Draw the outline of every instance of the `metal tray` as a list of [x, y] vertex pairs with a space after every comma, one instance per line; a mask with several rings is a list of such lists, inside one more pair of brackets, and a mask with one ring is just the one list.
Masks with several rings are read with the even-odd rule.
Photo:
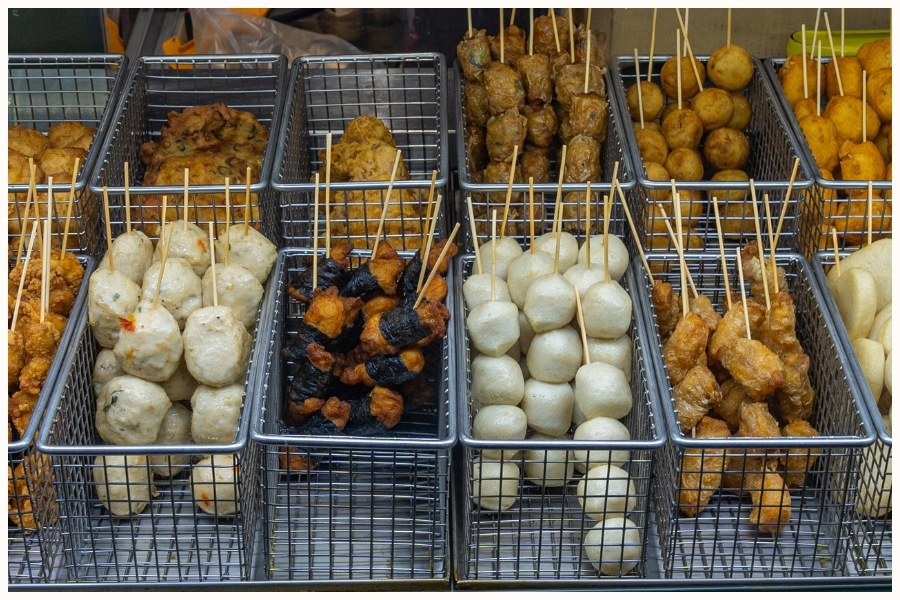
[[[767, 231], [763, 201], [766, 194], [770, 196], [773, 226], [782, 211], [795, 159], [802, 155], [801, 146], [781, 113], [770, 82], [764, 75], [762, 62], [754, 57], [755, 73], [744, 92], [752, 111], [751, 121], [745, 133], [750, 143], [750, 152], [745, 170], [754, 182], [762, 230]], [[681, 199], [685, 223], [691, 225], [691, 251], [711, 250], [717, 242], [715, 219], [710, 195], [715, 192], [728, 198], [717, 197], [726, 247], [735, 247], [755, 234], [754, 214], [747, 207], [752, 197], [749, 183], [703, 181], [676, 181], [677, 190], [690, 193], [691, 199]], [[667, 199], [661, 201], [670, 217], [675, 214], [671, 201], [672, 182], [648, 180], [632, 126], [624, 131], [625, 146], [634, 166], [642, 203], [634, 208], [636, 225], [645, 248], [661, 252], [675, 252], [659, 213], [648, 209], [647, 198], [668, 193]], [[796, 251], [801, 201], [814, 178], [805, 161], [800, 160], [797, 175], [792, 187], [779, 240], [779, 248]], [[633, 56], [618, 56], [612, 58], [610, 67], [611, 95], [615, 97], [620, 122], [631, 124], [625, 92], [635, 83], [635, 60]], [[670, 56], [655, 56], [653, 62], [653, 73], [657, 80], [663, 64]], [[643, 81], [650, 66], [649, 56], [638, 56], [638, 63]], [[699, 61], [707, 63], [709, 56], [696, 56]]]
[[[65, 121], [76, 121], [94, 128], [95, 134], [75, 181], [75, 193], [69, 230], [70, 234], [67, 247], [75, 251], [89, 253], [95, 245], [98, 234], [95, 212], [87, 199], [87, 184], [94, 166], [101, 153], [120, 91], [128, 72], [129, 63], [125, 56], [114, 54], [72, 54], [46, 55], [29, 54], [8, 56], [8, 125], [23, 125], [46, 133], [53, 124]], [[8, 220], [10, 237], [20, 230], [25, 209], [28, 184], [8, 184]], [[54, 187], [57, 207], [53, 210], [54, 231], [63, 231], [65, 216], [65, 203], [72, 183], [56, 183]], [[36, 191], [44, 196], [46, 206], [47, 183], [36, 185]], [[29, 216], [33, 218], [34, 208], [32, 204]]]
[[[696, 440], [684, 434], [678, 424], [670, 380], [662, 358], [662, 345], [649, 299], [651, 286], [645, 274], [640, 281], [642, 313], [652, 340], [650, 353], [663, 395], [662, 407], [669, 438], [657, 465], [654, 501], [662, 555], [661, 568], [666, 577], [681, 579], [836, 577], [847, 575], [849, 508], [855, 500], [856, 489], [853, 476], [863, 449], [874, 441], [870, 417], [861, 404], [858, 384], [847, 368], [845, 352], [836, 337], [834, 319], [827, 309], [808, 263], [800, 254], [780, 253], [775, 263], [785, 270], [788, 287], [796, 306], [796, 334], [811, 360], [809, 376], [816, 394], [816, 404], [810, 422], [820, 435], [810, 438], [765, 438], [757, 441], [746, 437]], [[739, 496], [757, 489], [743, 486], [735, 496], [720, 490], [714, 494], [705, 509], [693, 518], [683, 515], [679, 507], [682, 474], [694, 472], [682, 465], [686, 456], [703, 456], [728, 451], [774, 458], [784, 452], [808, 454], [812, 445], [819, 454], [803, 485], [791, 491], [791, 518], [777, 536], [760, 532], [749, 520], [751, 503]], [[719, 254], [689, 254], [685, 258], [699, 292], [708, 295], [720, 315], [726, 298]], [[657, 281], [668, 281], [680, 293], [678, 258], [675, 254], [651, 254], [646, 257]], [[742, 461], [740, 476], [757, 473], [751, 465]]]
[[[318, 154], [326, 150], [328, 132], [333, 134], [332, 143], [336, 145], [349, 121], [361, 115], [377, 116], [391, 132], [410, 174], [409, 180], [396, 180], [393, 187], [404, 197], [401, 202], [414, 204], [401, 211], [404, 217], [390, 218], [385, 225], [387, 233], [396, 228], [407, 235], [390, 234], [392, 243], [399, 248], [414, 249], [419, 237], [408, 235], [413, 229], [426, 232], [424, 202], [428, 196], [432, 175], [435, 170], [435, 194], [445, 194], [448, 181], [446, 69], [442, 54], [399, 54], [331, 57], [300, 57], [293, 62], [289, 79], [283, 127], [280, 132], [272, 182], [279, 195], [280, 217], [286, 247], [312, 247], [312, 233], [309, 228], [314, 200], [314, 175], [325, 161]], [[329, 181], [331, 206], [343, 209], [344, 218], [332, 235], [335, 240], [346, 240], [361, 248], [371, 247], [389, 181]], [[368, 209], [355, 214], [351, 209], [356, 203], [347, 200], [360, 195]], [[320, 183], [320, 208], [324, 216], [325, 182], [322, 176]]]
[[[263, 320], [273, 324], [265, 341], [263, 364], [265, 374], [258, 394], [263, 400], [255, 406], [251, 427], [251, 439], [262, 448], [261, 478], [263, 487], [264, 545], [268, 552], [263, 578], [272, 581], [290, 581], [310, 588], [328, 588], [338, 584], [352, 588], [383, 584], [387, 587], [450, 588], [449, 474], [451, 449], [456, 440], [456, 416], [451, 406], [455, 388], [452, 375], [455, 349], [449, 333], [440, 345], [439, 364], [426, 365], [428, 378], [435, 397], [417, 410], [407, 408], [399, 425], [376, 436], [317, 436], [292, 434], [282, 426], [283, 391], [289, 382], [280, 350], [300, 324], [305, 308], [286, 294], [286, 285], [309, 267], [314, 255], [309, 249], [283, 248], [266, 292], [275, 299]], [[354, 250], [350, 265], [357, 266], [369, 253]], [[453, 320], [459, 318], [451, 293], [446, 301]], [[448, 285], [453, 289], [453, 274], [448, 272]]]

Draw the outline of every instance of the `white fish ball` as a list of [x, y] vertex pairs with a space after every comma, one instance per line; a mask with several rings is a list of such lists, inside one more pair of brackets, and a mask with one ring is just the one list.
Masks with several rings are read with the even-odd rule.
[[523, 311], [535, 333], [546, 332], [569, 324], [575, 316], [576, 308], [576, 290], [566, 278], [558, 273], [550, 273], [540, 276], [533, 280], [527, 291]]
[[537, 432], [551, 436], [562, 436], [569, 430], [572, 420], [572, 413], [575, 402], [574, 391], [569, 383], [547, 383], [533, 379], [528, 379], [524, 384], [523, 397], [520, 406], [526, 414], [528, 425]]
[[617, 466], [606, 464], [600, 464], [591, 468], [577, 484], [577, 497], [587, 516], [599, 521], [612, 517], [623, 517], [634, 509], [637, 500], [635, 487], [630, 479], [628, 472]]
[[463, 284], [463, 294], [467, 310], [471, 311], [477, 306], [482, 303], [491, 300], [491, 286], [493, 281], [494, 290], [493, 292], [495, 300], [510, 301], [509, 290], [506, 281], [498, 276], [488, 273], [477, 273], [469, 276]]
[[467, 330], [470, 342], [479, 352], [493, 356], [499, 356], [505, 354], [511, 346], [518, 343], [519, 337], [518, 315], [519, 311], [515, 304], [507, 301], [492, 301], [482, 303], [469, 312], [466, 321]]
[[549, 383], [563, 383], [572, 380], [582, 362], [582, 350], [579, 333], [573, 328], [567, 325], [558, 329], [536, 334], [532, 342], [527, 355], [527, 362], [532, 378]]
[[[138, 285], [142, 283], [144, 273], [152, 262], [154, 248], [153, 243], [145, 233], [136, 229], [120, 234], [113, 240], [112, 247], [114, 269], [122, 272]], [[97, 269], [109, 269], [109, 251], [107, 251]]]
[[112, 349], [106, 348], [102, 348], [97, 356], [92, 373], [92, 384], [95, 396], [99, 394], [104, 384], [111, 379], [117, 376], [125, 374], [118, 362]]
[[[560, 487], [565, 485], [574, 477], [574, 465], [569, 452], [564, 449], [529, 449], [524, 452], [524, 467], [525, 477], [533, 483], [542, 487]], [[555, 437], [537, 433], [528, 440], [559, 440], [568, 441], [566, 437]]]
[[135, 310], [141, 299], [141, 288], [125, 274], [119, 270], [111, 271], [105, 269], [96, 270], [90, 275], [88, 291], [88, 322], [95, 338], [99, 345], [105, 348], [113, 348], [118, 338], [120, 327], [119, 319], [124, 318]]
[[[629, 261], [629, 255], [626, 246], [618, 236], [611, 234], [608, 236], [609, 242], [609, 268], [610, 278], [619, 281], [627, 269]], [[603, 271], [606, 260], [602, 233], [590, 237], [591, 263]], [[587, 264], [587, 247], [582, 243], [578, 256], [578, 263]]]
[[583, 544], [586, 556], [600, 573], [604, 575], [617, 576], [625, 574], [633, 570], [641, 560], [642, 550], [642, 542], [639, 528], [634, 522], [626, 518], [614, 517], [597, 523], [584, 537]]
[[219, 388], [203, 385], [198, 386], [191, 398], [192, 419], [191, 424], [191, 436], [195, 443], [202, 444], [229, 444], [234, 441], [238, 428], [243, 403], [244, 387], [243, 383], [237, 383]]
[[601, 362], [593, 362], [579, 368], [575, 378], [575, 401], [579, 406], [583, 414], [589, 419], [602, 416], [617, 419], [624, 417], [632, 410], [633, 400], [631, 389], [623, 371], [617, 367]]
[[158, 495], [150, 482], [150, 473], [146, 456], [98, 455], [95, 459], [92, 473], [98, 499], [113, 515], [122, 516], [141, 513], [149, 503], [152, 496]]
[[[484, 273], [494, 273], [502, 279], [508, 280], [508, 270], [511, 262], [524, 252], [518, 242], [514, 238], [508, 237], [502, 237], [496, 240], [496, 244], [491, 241], [486, 242], [479, 247], [483, 270]], [[496, 246], [496, 252], [495, 259], [492, 258], [492, 246]], [[492, 269], [492, 261], [495, 260], [494, 264]]]
[[473, 402], [477, 403], [483, 406], [498, 404], [513, 405], [519, 405], [522, 400], [525, 388], [525, 381], [518, 363], [515, 359], [507, 355], [496, 357], [485, 355], [480, 355], [471, 361], [471, 394]]
[[[154, 444], [158, 446], [181, 446], [191, 443], [191, 421], [192, 415], [190, 409], [180, 402], [174, 402], [166, 413]], [[148, 459], [155, 474], [165, 478], [172, 478], [191, 465], [191, 454], [173, 454], [171, 455], [149, 455]]]
[[519, 324], [519, 329], [520, 333], [519, 340], [520, 353], [527, 354], [535, 334], [535, 333], [527, 319], [524, 313], [520, 309], [518, 318]]
[[618, 338], [628, 332], [631, 326], [633, 303], [631, 297], [618, 282], [612, 280], [608, 282], [600, 282], [593, 285], [587, 290], [582, 301], [586, 334], [591, 337], [610, 339]]
[[[517, 406], [505, 405], [490, 405], [481, 407], [474, 417], [472, 430], [474, 438], [484, 440], [524, 440], [527, 429], [527, 418], [523, 410]], [[517, 449], [486, 449], [481, 452], [486, 459], [512, 459], [521, 452]]]
[[[166, 223], [165, 236], [168, 248], [167, 259], [178, 258], [183, 258], [187, 261], [198, 278], [202, 276], [211, 263], [211, 256], [209, 250], [209, 237], [208, 233], [192, 222], [186, 222], [182, 219]], [[158, 243], [152, 257], [154, 263], [161, 261], [162, 245]]]
[[590, 362], [603, 362], [617, 367], [623, 371], [627, 380], [631, 382], [633, 350], [633, 342], [630, 335], [626, 334], [614, 339], [607, 339], [588, 337], [587, 342], [589, 357]]
[[557, 240], [559, 240], [559, 258], [558, 269], [560, 273], [564, 272], [577, 262], [578, 258], [579, 247], [578, 242], [574, 235], [565, 231], [555, 233], [549, 232], [543, 234], [535, 239], [534, 248], [535, 252], [541, 252], [547, 254], [555, 261], [557, 249]]
[[585, 293], [590, 286], [606, 279], [604, 272], [596, 267], [588, 267], [584, 264], [580, 263], [576, 263], [567, 269], [563, 275], [568, 281], [576, 287], [581, 298], [583, 298]]
[[542, 275], [554, 272], [553, 259], [544, 253], [538, 253], [524, 252], [510, 263], [506, 279], [508, 286], [511, 300], [520, 308], [524, 307], [527, 291], [533, 280]]
[[240, 499], [238, 475], [239, 468], [237, 455], [212, 455], [198, 462], [191, 471], [191, 487], [193, 497], [199, 508], [205, 512], [217, 515], [227, 515], [234, 514], [237, 510], [237, 504]]
[[[597, 441], [627, 441], [631, 439], [630, 433], [625, 425], [618, 420], [607, 417], [597, 417], [584, 422], [576, 428], [573, 438], [574, 440]], [[620, 466], [629, 460], [630, 454], [629, 450], [624, 449], [602, 450], [581, 450], [575, 449], [576, 460], [580, 463], [586, 464], [590, 468], [599, 464], [610, 464], [616, 466]]]
[[503, 512], [513, 507], [518, 499], [520, 472], [519, 467], [513, 463], [503, 463], [485, 460], [479, 460], [473, 466], [473, 499], [476, 504], [487, 510]]

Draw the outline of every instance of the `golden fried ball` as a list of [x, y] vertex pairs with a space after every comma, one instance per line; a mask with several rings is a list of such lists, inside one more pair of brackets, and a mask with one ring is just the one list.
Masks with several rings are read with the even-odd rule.
[[[644, 166], [646, 173], [647, 179], [651, 181], [669, 182], [672, 178], [662, 164], [655, 162], [646, 162]], [[667, 187], [660, 189], [647, 189], [648, 198], [652, 201], [663, 201], [671, 198], [671, 188]]]
[[[838, 140], [842, 141], [847, 140], [857, 143], [861, 142], [863, 138], [862, 125], [862, 112], [863, 108], [861, 99], [844, 96], [830, 98], [822, 114], [834, 123], [837, 134]], [[866, 105], [866, 138], [871, 139], [877, 136], [880, 125], [880, 120], [873, 107]]]
[[867, 75], [866, 89], [867, 101], [877, 114], [879, 118], [882, 122], [888, 122], [892, 121], [892, 72], [891, 68], [886, 68]]
[[708, 164], [716, 170], [741, 169], [746, 163], [749, 157], [749, 141], [744, 133], [739, 130], [724, 127], [713, 130], [708, 134], [704, 143], [703, 154]]
[[708, 87], [701, 91], [692, 99], [691, 108], [696, 112], [702, 123], [705, 132], [727, 125], [732, 119], [734, 112], [734, 103], [729, 92], [716, 87]]
[[[868, 212], [868, 202], [863, 200], [856, 200], [838, 203], [832, 220], [836, 229], [847, 244], [858, 246], [867, 239], [869, 225]], [[891, 236], [892, 218], [891, 200], [875, 199], [871, 204], [873, 240]]]
[[818, 167], [832, 172], [838, 165], [838, 158], [839, 142], [836, 127], [829, 118], [812, 114], [805, 117], [799, 121], [799, 126], [805, 138]]
[[53, 177], [54, 183], [63, 182], [71, 182], [71, 178], [75, 159], [79, 159], [79, 170], [84, 161], [87, 152], [81, 148], [71, 147], [66, 147], [62, 148], [48, 148], [40, 154], [37, 160], [38, 164], [47, 177]]
[[696, 112], [689, 108], [675, 109], [665, 116], [661, 124], [664, 137], [670, 150], [677, 148], [698, 148], [703, 135], [703, 124]]
[[94, 134], [94, 129], [81, 123], [72, 121], [57, 122], [49, 128], [47, 135], [52, 147], [59, 148], [76, 147], [87, 151]]
[[[661, 124], [657, 121], [648, 121], [650, 122], [645, 122], [643, 128], [646, 129], [651, 129], [657, 131], [661, 131]], [[641, 124], [638, 122], [633, 122], [632, 124], [635, 131], [641, 129]]]
[[[659, 86], [652, 82], [643, 80], [638, 83], [635, 83], [626, 90], [626, 98], [630, 114], [634, 121], [640, 121], [641, 107], [643, 114], [643, 118], [645, 122], [652, 121], [656, 119], [660, 114], [665, 104], [665, 97]], [[638, 86], [640, 89], [640, 105], [638, 95]]]
[[683, 148], [676, 148], [670, 151], [664, 164], [663, 165], [671, 177], [677, 181], [699, 181], [703, 179], [704, 171], [703, 161], [699, 153], [694, 149], [681, 147]]
[[890, 68], [891, 64], [891, 45], [889, 37], [864, 43], [858, 50], [856, 55], [861, 65], [862, 69], [869, 73], [873, 73], [884, 68]]
[[857, 144], [849, 141], [845, 141], [840, 145], [839, 154], [841, 176], [842, 180], [863, 181], [885, 180], [885, 163], [875, 144], [870, 141]]
[[[648, 250], [655, 251], [666, 251], [670, 252], [674, 250], [671, 238], [667, 232], [665, 234], [661, 233], [648, 234], [646, 238], [646, 245]], [[686, 250], [691, 250], [700, 251], [705, 249], [705, 242], [702, 236], [697, 235], [695, 231], [690, 229], [683, 229], [682, 238], [682, 244]], [[655, 273], [663, 273], [667, 272], [668, 268], [664, 261], [656, 261], [651, 266], [651, 271]]]
[[817, 113], [817, 108], [815, 99], [811, 98], [799, 98], [792, 106], [792, 110], [795, 116], [798, 121], [804, 117], [813, 114], [813, 115]]
[[[720, 202], [735, 201], [744, 201], [749, 191], [745, 188], [731, 188], [726, 186], [722, 188], [713, 189], [708, 192], [708, 196], [710, 200], [715, 196]], [[717, 182], [749, 182], [749, 175], [743, 170], [739, 169], [727, 169], [718, 171], [710, 177], [710, 181]]]
[[638, 149], [644, 162], [649, 162], [664, 163], [668, 153], [668, 148], [666, 139], [661, 132], [651, 129], [636, 129], [635, 134]]
[[749, 84], [754, 74], [754, 63], [749, 53], [738, 45], [732, 45], [720, 47], [711, 54], [707, 64], [707, 73], [710, 79], [717, 87], [730, 92], [741, 90]]
[[[675, 99], [679, 98], [678, 75], [678, 57], [673, 56], [664, 62], [660, 74], [661, 87], [669, 97]], [[680, 59], [681, 69], [681, 99], [686, 100], [697, 94], [700, 90], [695, 73], [691, 65], [691, 57], [683, 55]], [[701, 83], [706, 80], [706, 70], [704, 65], [695, 57], [693, 61], [696, 66]]]
[[[862, 67], [857, 57], [842, 57], [838, 56], [822, 66], [825, 77], [825, 93], [828, 98], [842, 95], [841, 90], [843, 90], [843, 95], [858, 98], [862, 98]], [[836, 66], [839, 71], [840, 79], [840, 86], [838, 82], [838, 73], [836, 73]]]
[[726, 126], [743, 131], [749, 126], [752, 118], [752, 107], [744, 94], [740, 92], [735, 92], [731, 94], [734, 108], [732, 118]]
[[787, 101], [791, 106], [797, 100], [804, 97], [816, 98], [816, 86], [818, 81], [817, 62], [811, 58], [807, 58], [805, 64], [807, 81], [806, 92], [804, 94], [804, 84], [803, 73], [804, 63], [802, 55], [797, 54], [787, 58], [777, 73], [778, 78]]
[[35, 158], [43, 151], [50, 146], [50, 141], [44, 134], [34, 129], [20, 125], [13, 125], [8, 127], [8, 147], [27, 157]]
[[886, 164], [890, 163], [892, 159], [892, 126], [890, 122], [886, 123], [883, 123], [877, 136], [872, 140], [878, 149]]

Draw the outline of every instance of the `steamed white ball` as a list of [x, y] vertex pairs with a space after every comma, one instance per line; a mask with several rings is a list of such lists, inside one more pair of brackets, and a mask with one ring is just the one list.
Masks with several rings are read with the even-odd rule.
[[492, 299], [492, 290], [491, 286], [493, 285], [493, 300], [510, 301], [509, 289], [505, 280], [496, 275], [489, 273], [477, 273], [469, 276], [463, 284], [463, 294], [467, 310], [471, 311], [477, 306]]
[[591, 468], [581, 479], [577, 485], [577, 497], [586, 515], [598, 521], [613, 517], [624, 517], [635, 508], [637, 500], [635, 487], [627, 471], [619, 467], [607, 464], [600, 464]]
[[506, 278], [511, 300], [520, 308], [524, 307], [527, 291], [533, 281], [542, 275], [554, 272], [553, 259], [546, 254], [537, 252], [523, 252], [510, 263]]
[[576, 290], [566, 278], [558, 273], [548, 273], [534, 279], [526, 292], [526, 296], [523, 311], [532, 328], [535, 333], [540, 333], [556, 329], [570, 323], [575, 316], [576, 308]]
[[633, 400], [631, 389], [623, 371], [615, 366], [600, 362], [592, 362], [579, 368], [575, 377], [575, 400], [585, 417], [589, 419], [602, 416], [617, 419], [624, 417], [632, 410]]
[[578, 258], [579, 247], [578, 242], [574, 235], [565, 231], [555, 233], [549, 232], [543, 234], [535, 239], [534, 250], [549, 255], [555, 262], [557, 250], [557, 239], [559, 242], [559, 256], [558, 269], [561, 274], [566, 271], [577, 262]]
[[597, 282], [587, 290], [582, 301], [585, 329], [587, 336], [606, 339], [615, 339], [627, 333], [631, 326], [633, 303], [631, 297], [617, 281]]
[[[518, 242], [514, 238], [508, 237], [502, 237], [496, 240], [496, 244], [492, 241], [489, 241], [479, 247], [480, 256], [482, 260], [483, 272], [488, 273], [492, 272], [502, 279], [508, 280], [508, 270], [511, 262], [524, 252]], [[493, 247], [496, 246], [496, 251], [495, 258], [492, 258]]]
[[486, 460], [478, 460], [473, 466], [473, 499], [476, 504], [487, 510], [503, 512], [513, 507], [518, 499], [520, 471], [519, 467], [513, 463], [503, 463]]
[[570, 383], [546, 383], [532, 378], [524, 382], [523, 397], [520, 406], [526, 414], [528, 425], [537, 432], [551, 436], [562, 436], [569, 430], [572, 420], [572, 413], [575, 402], [575, 396]]
[[536, 379], [549, 383], [563, 383], [572, 380], [582, 362], [582, 354], [580, 337], [574, 328], [568, 325], [557, 329], [536, 334], [532, 342], [527, 355], [527, 362], [531, 376]]
[[[627, 269], [629, 256], [626, 246], [618, 236], [610, 234], [608, 237], [609, 241], [609, 271], [611, 279], [619, 281]], [[602, 233], [590, 237], [591, 264], [603, 271], [606, 260]], [[578, 262], [583, 264], [587, 263], [587, 249], [583, 243], [578, 254]]]
[[470, 342], [478, 352], [492, 356], [499, 356], [504, 354], [515, 344], [519, 342], [518, 307], [511, 302], [498, 300], [481, 303], [468, 313], [466, 325]]
[[639, 528], [634, 522], [626, 518], [614, 517], [597, 523], [584, 537], [583, 544], [586, 556], [600, 573], [604, 575], [616, 576], [625, 574], [633, 570], [640, 561], [642, 553], [642, 542]]
[[[534, 484], [543, 487], [560, 487], [566, 485], [574, 477], [574, 464], [569, 452], [564, 449], [529, 449], [524, 452], [524, 467], [525, 477]], [[566, 437], [556, 437], [540, 434], [536, 434], [528, 440], [553, 440], [568, 441]]]
[[522, 400], [525, 388], [525, 382], [518, 361], [508, 355], [497, 357], [486, 355], [479, 355], [471, 361], [471, 393], [473, 402], [483, 406], [499, 404], [510, 405], [518, 405]]
[[[576, 428], [573, 438], [577, 440], [594, 441], [629, 441], [631, 437], [627, 427], [618, 420], [607, 417], [597, 417], [585, 421]], [[587, 450], [575, 449], [576, 460], [590, 468], [599, 464], [610, 464], [616, 466], [621, 466], [630, 458], [630, 452], [626, 449], [596, 450]]]
[[[517, 406], [505, 405], [489, 405], [480, 408], [473, 419], [473, 437], [477, 439], [494, 441], [503, 440], [524, 440], [527, 429], [527, 418], [523, 410]], [[503, 458], [508, 460], [513, 458], [519, 454], [520, 450], [516, 449], [507, 449], [503, 450], [491, 448], [481, 451], [484, 457], [491, 460]]]

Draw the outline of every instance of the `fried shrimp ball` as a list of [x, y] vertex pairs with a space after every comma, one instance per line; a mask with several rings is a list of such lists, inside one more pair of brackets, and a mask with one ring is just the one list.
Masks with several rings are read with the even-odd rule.
[[706, 160], [715, 170], [736, 169], [742, 169], [747, 162], [750, 149], [749, 140], [743, 132], [725, 127], [721, 127], [710, 132], [705, 141], [703, 151]]
[[[710, 190], [708, 196], [711, 201], [714, 196], [720, 202], [739, 201], [743, 201], [748, 193], [745, 189], [724, 187], [722, 188]], [[718, 171], [710, 177], [710, 181], [719, 182], [749, 182], [749, 175], [744, 171], [740, 169], [727, 169]]]
[[883, 123], [892, 121], [892, 70], [889, 68], [880, 70], [868, 75], [866, 85], [867, 101]]
[[673, 110], [662, 119], [662, 132], [670, 150], [678, 148], [698, 148], [704, 132], [703, 122], [694, 110], [687, 108]]
[[[829, 63], [823, 65], [825, 80], [825, 94], [829, 98], [842, 95], [857, 98], [862, 98], [862, 67], [857, 57], [843, 57], [834, 57]], [[838, 74], [839, 70], [840, 84], [838, 82]]]
[[696, 113], [703, 125], [704, 133], [725, 126], [733, 119], [734, 105], [731, 94], [723, 89], [710, 87], [701, 91], [692, 99], [691, 108]]
[[707, 63], [707, 74], [709, 78], [717, 87], [730, 92], [740, 90], [747, 86], [751, 80], [755, 70], [752, 58], [746, 50], [736, 44], [731, 44], [719, 48], [712, 53]]
[[668, 155], [663, 166], [672, 178], [679, 181], [699, 181], [703, 179], [704, 170], [703, 161], [699, 154], [695, 149], [682, 147], [673, 149]]
[[[660, 74], [662, 88], [669, 97], [675, 99], [679, 98], [678, 77], [678, 57], [672, 56], [664, 62]], [[700, 88], [691, 63], [691, 57], [680, 56], [681, 68], [681, 99], [691, 98], [699, 92]], [[693, 61], [697, 68], [701, 83], [706, 80], [706, 67], [695, 57]]]
[[[860, 99], [847, 96], [838, 96], [830, 99], [821, 115], [832, 121], [835, 127], [839, 141], [849, 140], [859, 144], [862, 140], [862, 104]], [[877, 112], [870, 106], [866, 104], [866, 139], [871, 139], [877, 136], [881, 124]]]
[[811, 114], [799, 120], [799, 127], [803, 133], [812, 154], [819, 168], [832, 172], [839, 164], [838, 156], [839, 144], [838, 135], [834, 123], [828, 118]]
[[643, 80], [639, 82], [631, 85], [626, 91], [626, 98], [630, 115], [634, 121], [639, 122], [641, 119], [641, 112], [643, 112], [643, 120], [646, 122], [654, 121], [660, 114], [665, 104], [665, 97], [662, 90], [653, 82]]
[[669, 150], [665, 136], [659, 131], [644, 128], [635, 130], [635, 136], [642, 159], [644, 163], [653, 162], [661, 164], [664, 163]]

